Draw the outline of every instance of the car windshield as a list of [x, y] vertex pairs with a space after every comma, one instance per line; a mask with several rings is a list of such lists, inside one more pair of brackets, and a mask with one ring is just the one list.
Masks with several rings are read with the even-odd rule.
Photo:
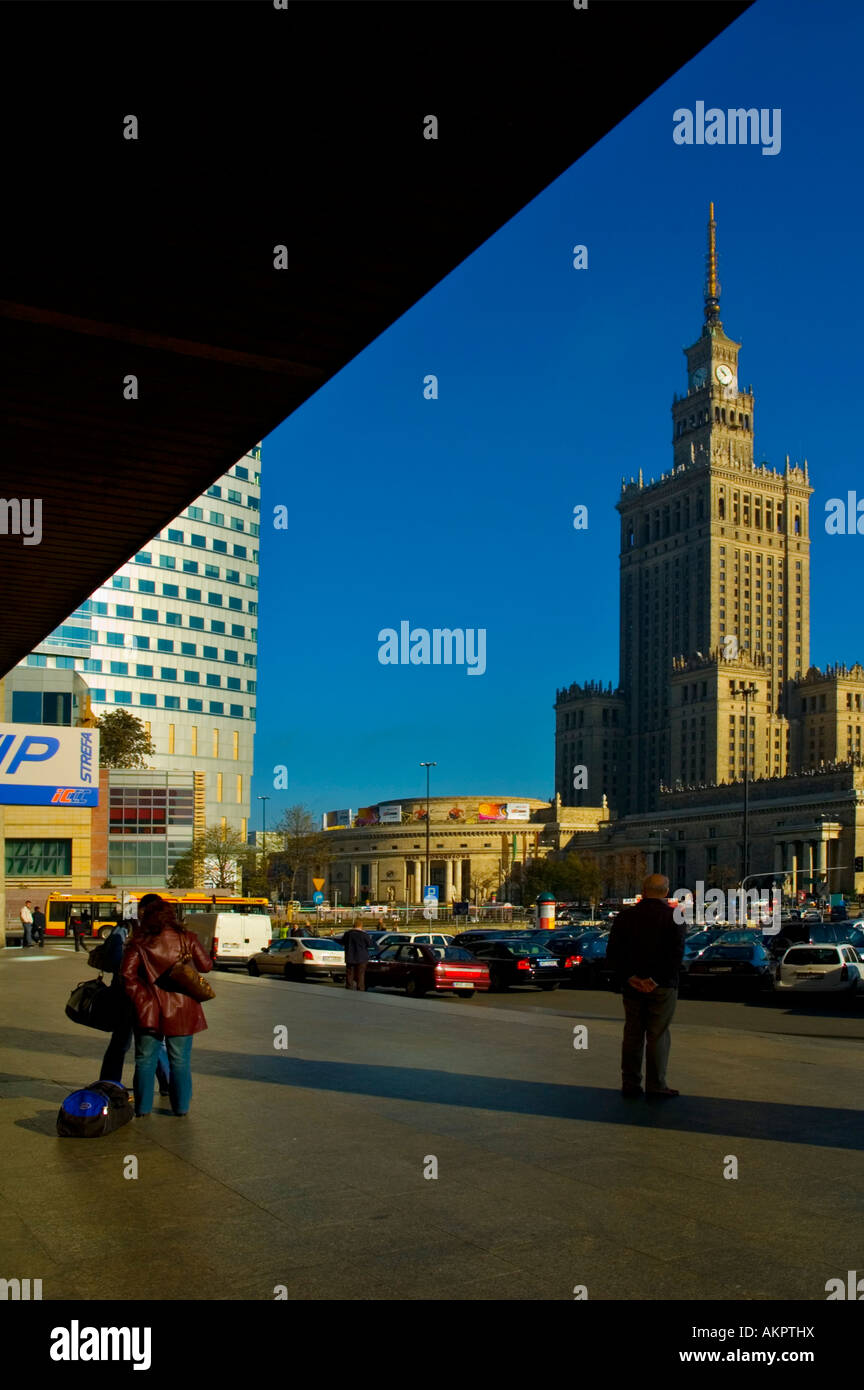
[[308, 949], [329, 951], [333, 950], [344, 951], [344, 946], [339, 942], [329, 939], [314, 938], [310, 939], [299, 939], [301, 945]]
[[784, 965], [802, 966], [807, 965], [835, 965], [839, 963], [840, 957], [836, 947], [811, 948], [794, 948], [787, 952], [783, 961]]
[[528, 940], [515, 942], [509, 948], [512, 954], [520, 958], [541, 958], [550, 956], [552, 954], [545, 945]]
[[466, 961], [476, 964], [476, 958], [467, 950], [460, 947], [450, 946], [446, 947], [436, 946], [431, 948], [434, 954], [439, 960], [450, 961]]
[[685, 946], [688, 949], [692, 948], [697, 950], [709, 945], [715, 937], [716, 933], [712, 931], [701, 931], [690, 936], [686, 939]]
[[715, 942], [718, 945], [730, 945], [737, 944], [754, 943], [759, 941], [761, 934], [758, 930], [742, 929], [728, 931], [723, 933], [721, 940]]

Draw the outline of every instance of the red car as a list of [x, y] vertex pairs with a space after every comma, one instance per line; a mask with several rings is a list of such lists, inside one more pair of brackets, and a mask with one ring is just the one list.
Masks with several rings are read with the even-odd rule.
[[379, 957], [368, 962], [366, 972], [367, 988], [379, 986], [404, 990], [408, 995], [419, 996], [429, 993], [453, 993], [458, 997], [471, 997], [475, 990], [488, 991], [490, 986], [489, 969], [465, 949], [458, 947], [432, 947], [417, 943], [398, 943], [384, 948]]

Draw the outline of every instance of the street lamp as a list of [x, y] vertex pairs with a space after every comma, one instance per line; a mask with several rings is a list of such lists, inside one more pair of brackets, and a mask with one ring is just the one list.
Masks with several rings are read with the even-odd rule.
[[[659, 842], [659, 873], [663, 876], [663, 836], [672, 834], [670, 827], [660, 827], [651, 832], [652, 836], [657, 835]], [[671, 873], [665, 876], [671, 878]], [[670, 860], [671, 858], [671, 847], [670, 849]]]
[[426, 857], [425, 868], [426, 876], [424, 888], [430, 884], [430, 770], [432, 766], [437, 766], [437, 762], [421, 762], [420, 766], [426, 768]]
[[262, 802], [262, 866], [266, 884], [266, 802], [270, 799], [268, 795], [263, 795], [256, 798]]
[[749, 867], [749, 761], [750, 741], [749, 702], [752, 697], [759, 694], [758, 687], [751, 681], [749, 685], [744, 687], [742, 691], [745, 703], [745, 738], [744, 761], [744, 827], [743, 870], [742, 879], [747, 880]]

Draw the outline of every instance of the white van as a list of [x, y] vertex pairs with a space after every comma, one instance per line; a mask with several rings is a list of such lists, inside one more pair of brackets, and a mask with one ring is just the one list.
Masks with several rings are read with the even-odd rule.
[[230, 912], [196, 913], [186, 915], [183, 926], [196, 934], [205, 950], [211, 953], [217, 966], [246, 965], [252, 956], [269, 945], [273, 934], [270, 916], [264, 914]]

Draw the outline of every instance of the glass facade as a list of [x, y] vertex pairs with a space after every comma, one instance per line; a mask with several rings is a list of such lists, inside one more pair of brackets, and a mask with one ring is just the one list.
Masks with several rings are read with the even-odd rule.
[[37, 839], [5, 839], [5, 873], [8, 878], [31, 877], [59, 877], [71, 875], [72, 870], [72, 842], [68, 839], [47, 840]]

